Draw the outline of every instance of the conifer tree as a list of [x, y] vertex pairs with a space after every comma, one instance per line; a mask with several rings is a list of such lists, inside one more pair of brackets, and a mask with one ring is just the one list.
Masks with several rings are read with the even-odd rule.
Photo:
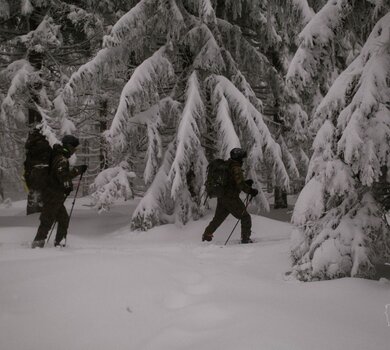
[[[256, 96], [250, 84], [243, 73], [265, 76], [271, 68], [269, 60], [247, 41], [237, 26], [215, 16], [216, 4], [209, 0], [188, 1], [164, 0], [141, 0], [112, 27], [110, 34], [104, 37], [103, 47], [91, 61], [81, 67], [70, 79], [64, 90], [63, 97], [69, 105], [84, 87], [102, 83], [109, 74], [117, 74], [130, 59], [138, 64], [123, 87], [114, 118], [106, 135], [119, 161], [134, 157], [141, 131], [148, 140], [148, 149], [144, 177], [150, 186], [133, 214], [132, 228], [144, 230], [165, 222], [175, 222], [184, 224], [190, 219], [202, 215], [205, 196], [203, 187], [208, 160], [216, 156], [227, 158], [231, 148], [240, 146], [248, 150], [247, 168], [257, 188], [261, 188], [262, 177], [261, 168], [268, 164], [277, 184], [288, 188], [289, 178], [282, 157], [282, 150], [271, 134], [263, 119], [261, 102]], [[240, 2], [227, 2], [226, 7], [236, 12]], [[258, 206], [267, 207], [264, 196], [257, 196]], [[175, 132], [168, 132], [171, 126]], [[144, 124], [144, 128], [140, 129], [139, 124]]]
[[28, 133], [28, 126], [35, 125], [43, 120], [39, 108], [49, 117], [44, 121], [53, 127], [53, 132], [59, 136], [75, 131], [75, 127], [62, 100], [58, 96], [59, 90], [78, 61], [88, 56], [102, 35], [103, 22], [100, 17], [87, 11], [93, 4], [92, 0], [87, 4], [77, 1], [70, 2], [49, 0], [27, 0], [13, 1], [3, 0], [0, 4], [1, 31], [2, 35], [0, 45], [2, 49], [0, 77], [0, 147], [2, 151], [0, 155], [0, 183], [9, 183], [20, 186], [24, 153], [24, 142]]
[[389, 102], [390, 98], [390, 13], [386, 13], [376, 24], [359, 54], [337, 78], [328, 92], [315, 111], [313, 122], [319, 129], [313, 144], [313, 155], [310, 162], [306, 185], [297, 201], [292, 220], [295, 226], [292, 241], [293, 272], [302, 280], [327, 279], [348, 276], [372, 278], [375, 274], [375, 265], [383, 263], [390, 257], [390, 233], [384, 210], [389, 208], [388, 203], [384, 208], [381, 198], [375, 195], [376, 185], [388, 187], [390, 120]]
[[[289, 65], [287, 73], [287, 80], [291, 88], [296, 92], [300, 99], [300, 104], [304, 106], [310, 117], [337, 77], [354, 59], [359, 53], [377, 18], [384, 15], [388, 10], [389, 6], [386, 1], [368, 0], [357, 1], [345, 0], [330, 0], [326, 1], [320, 1], [314, 4], [317, 11], [298, 35], [299, 45]], [[312, 130], [314, 134], [318, 130]]]

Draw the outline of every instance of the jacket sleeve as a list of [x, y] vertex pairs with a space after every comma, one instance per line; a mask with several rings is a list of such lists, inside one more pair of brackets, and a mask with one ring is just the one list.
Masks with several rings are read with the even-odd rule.
[[241, 166], [238, 164], [232, 164], [232, 166], [231, 166], [233, 178], [236, 185], [239, 190], [244, 192], [248, 194], [250, 194], [251, 190], [251, 188], [245, 181], [245, 180]]

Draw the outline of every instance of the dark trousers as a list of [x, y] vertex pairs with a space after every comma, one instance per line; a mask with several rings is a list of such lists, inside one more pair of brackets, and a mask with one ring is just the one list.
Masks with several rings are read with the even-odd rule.
[[217, 199], [217, 205], [216, 210], [214, 216], [212, 220], [206, 228], [204, 234], [206, 236], [212, 236], [217, 229], [223, 222], [230, 213], [236, 218], [241, 220], [241, 238], [246, 239], [250, 237], [251, 233], [251, 219], [250, 215], [247, 211], [245, 206], [242, 200], [237, 196], [235, 197], [222, 197]]
[[58, 223], [56, 236], [54, 241], [59, 242], [66, 237], [69, 224], [69, 216], [65, 207], [64, 202], [66, 198], [65, 194], [61, 193], [47, 192], [43, 192], [43, 206], [42, 211], [40, 217], [40, 225], [37, 232], [36, 236], [34, 240], [37, 241], [46, 239], [48, 234], [54, 223], [54, 221]]

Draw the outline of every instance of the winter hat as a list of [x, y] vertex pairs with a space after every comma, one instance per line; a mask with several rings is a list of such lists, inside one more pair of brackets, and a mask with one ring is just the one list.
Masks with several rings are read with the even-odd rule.
[[64, 146], [68, 145], [74, 147], [72, 148], [76, 148], [79, 144], [79, 139], [72, 135], [66, 135], [62, 138], [62, 142], [63, 146]]
[[244, 150], [240, 148], [233, 148], [230, 152], [230, 158], [233, 160], [242, 160], [242, 159], [247, 157], [247, 152]]

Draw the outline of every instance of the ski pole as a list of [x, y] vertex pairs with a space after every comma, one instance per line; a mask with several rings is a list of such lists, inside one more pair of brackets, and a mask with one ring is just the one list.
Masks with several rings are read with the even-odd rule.
[[69, 221], [70, 221], [76, 200], [79, 189], [83, 175], [85, 173], [81, 173], [78, 183], [76, 190], [76, 191], [72, 205], [71, 210], [69, 216]]
[[[242, 218], [239, 218], [236, 223], [227, 239], [224, 245], [226, 246], [236, 227], [241, 219]], [[252, 198], [253, 197], [249, 197], [250, 195], [248, 194], [246, 198], [246, 204], [244, 209], [241, 215], [242, 216], [245, 212]]]
[[[76, 200], [79, 189], [83, 175], [85, 173], [81, 173], [76, 190], [72, 205], [71, 210], [69, 216], [69, 223], [70, 221], [74, 207]], [[65, 235], [64, 239], [65, 237], [65, 244], [66, 246], [66, 242], [67, 238]]]
[[46, 241], [46, 244], [48, 244], [52, 234], [54, 230], [55, 226], [57, 222], [58, 221], [54, 221], [54, 222], [51, 229], [50, 233]]

